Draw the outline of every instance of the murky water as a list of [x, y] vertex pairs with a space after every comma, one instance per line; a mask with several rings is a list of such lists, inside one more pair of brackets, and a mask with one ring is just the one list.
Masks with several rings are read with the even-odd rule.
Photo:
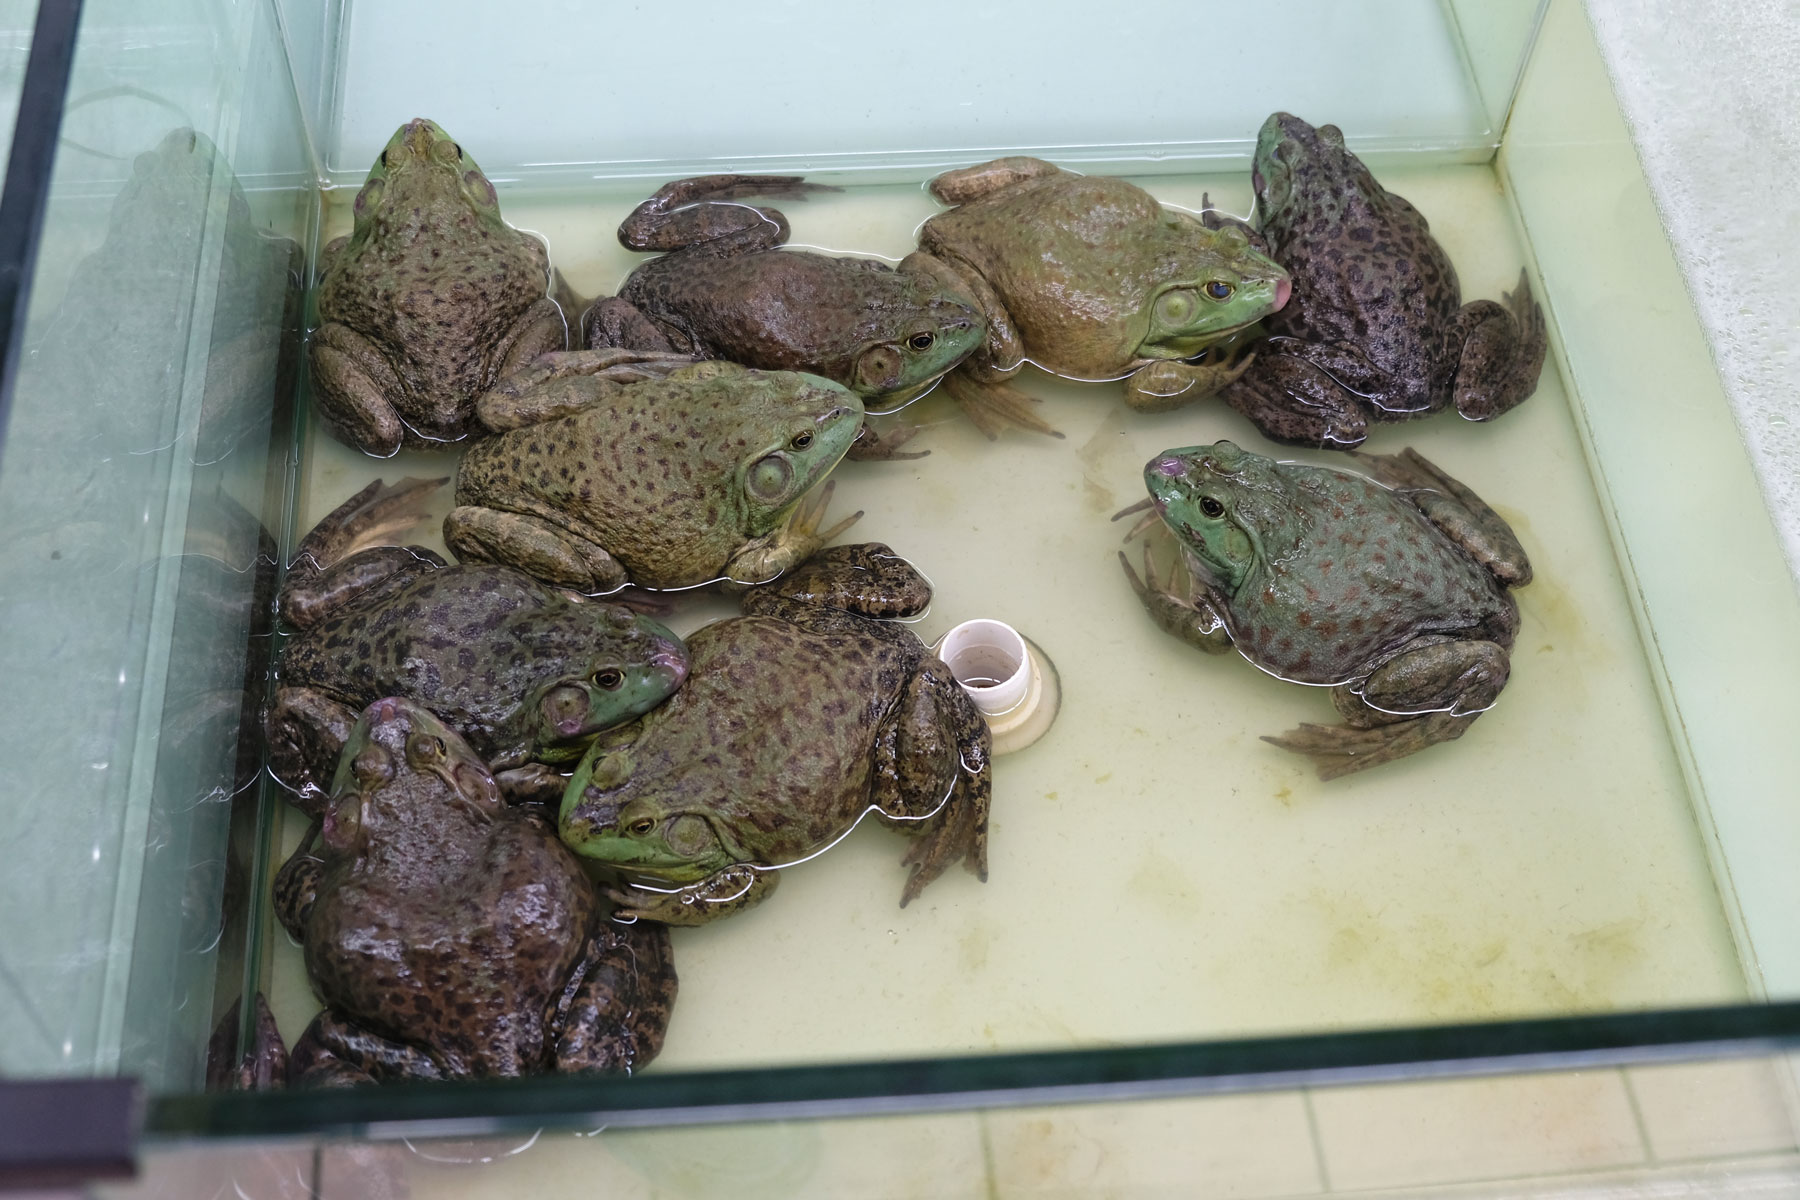
[[[1447, 415], [1376, 431], [1370, 450], [1415, 446], [1494, 505], [1518, 531], [1537, 575], [1517, 596], [1523, 616], [1507, 690], [1462, 740], [1350, 778], [1321, 784], [1303, 760], [1259, 740], [1303, 722], [1336, 720], [1325, 692], [1275, 681], [1234, 656], [1206, 657], [1158, 631], [1138, 606], [1115, 560], [1123, 527], [1108, 517], [1142, 496], [1141, 465], [1160, 450], [1225, 438], [1281, 458], [1330, 459], [1269, 444], [1223, 405], [1144, 416], [1123, 407], [1115, 386], [1024, 378], [1064, 440], [1014, 433], [989, 443], [940, 396], [918, 404], [920, 461], [841, 465], [834, 511], [865, 510], [849, 538], [886, 540], [935, 580], [936, 602], [916, 628], [928, 641], [971, 616], [1012, 623], [1056, 662], [1063, 710], [1046, 738], [995, 763], [989, 882], [953, 871], [901, 911], [903, 838], [872, 824], [789, 876], [764, 906], [674, 938], [682, 990], [660, 1067], [686, 1067], [1120, 1043], [1730, 1001], [1746, 992], [1554, 357], [1534, 397], [1498, 422], [1480, 427]], [[1473, 166], [1382, 173], [1432, 220], [1472, 300], [1510, 289], [1525, 256], [1492, 170]], [[646, 188], [578, 197], [501, 194], [509, 220], [547, 236], [557, 265], [583, 295], [612, 291], [639, 259], [617, 245], [613, 230]], [[920, 187], [862, 188], [787, 206], [796, 244], [901, 257], [935, 204]], [[451, 455], [407, 454], [378, 463], [319, 435], [303, 460], [298, 526], [304, 530], [372, 476], [451, 474]], [[1248, 211], [1248, 178], [1214, 175], [1140, 180], [1167, 203]], [[294, 1038], [315, 1009], [296, 950], [279, 932], [270, 991], [283, 1032]], [[687, 601], [670, 624], [684, 632], [732, 610], [720, 600]], [[328, 237], [348, 227], [341, 204], [328, 212]], [[441, 547], [434, 518], [416, 540]]]

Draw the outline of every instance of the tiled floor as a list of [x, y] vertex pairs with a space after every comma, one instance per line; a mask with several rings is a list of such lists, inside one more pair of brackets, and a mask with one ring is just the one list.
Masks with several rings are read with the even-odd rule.
[[555, 1200], [603, 1196], [611, 1200], [966, 1200], [1050, 1200], [1054, 1198], [1300, 1197], [1317, 1195], [1589, 1198], [1720, 1196], [1800, 1197], [1800, 1159], [1782, 1075], [1794, 1069], [1782, 1060], [1759, 1059], [1110, 1104], [727, 1127], [559, 1134], [498, 1140], [325, 1147], [314, 1160], [299, 1151], [233, 1151], [204, 1158], [175, 1154], [153, 1158], [137, 1188], [100, 1189], [109, 1200], [224, 1197], [338, 1200]]

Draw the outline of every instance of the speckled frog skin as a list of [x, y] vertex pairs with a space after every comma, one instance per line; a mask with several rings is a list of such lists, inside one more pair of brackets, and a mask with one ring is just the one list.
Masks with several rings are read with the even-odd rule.
[[1451, 406], [1469, 420], [1487, 420], [1512, 408], [1534, 391], [1547, 346], [1546, 328], [1523, 271], [1505, 306], [1486, 299], [1462, 305], [1457, 274], [1420, 213], [1409, 202], [1381, 187], [1331, 124], [1315, 128], [1288, 113], [1274, 113], [1259, 132], [1253, 176], [1261, 234], [1293, 279], [1293, 298], [1264, 322], [1268, 338], [1257, 344], [1254, 361], [1223, 393], [1223, 398], [1275, 440], [1331, 448], [1353, 447], [1365, 439], [1368, 421], [1403, 420]]
[[1356, 454], [1354, 471], [1271, 461], [1224, 442], [1163, 452], [1146, 466], [1144, 476], [1153, 508], [1179, 543], [1182, 557], [1168, 577], [1159, 579], [1146, 548], [1142, 581], [1125, 561], [1126, 574], [1151, 615], [1164, 630], [1213, 654], [1234, 646], [1252, 663], [1280, 679], [1330, 687], [1345, 726], [1307, 725], [1269, 742], [1313, 756], [1324, 779], [1376, 765], [1459, 736], [1496, 698], [1509, 676], [1509, 651], [1519, 622], [1510, 588], [1530, 582], [1530, 564], [1508, 526], [1472, 492], [1412, 450], [1391, 456]]
[[473, 160], [435, 123], [421, 118], [400, 127], [377, 160], [356, 200], [354, 232], [329, 244], [321, 257], [317, 327], [311, 341], [313, 393], [318, 413], [341, 438], [371, 454], [387, 456], [402, 448], [434, 448], [468, 434], [475, 397], [538, 354], [566, 348], [569, 328], [551, 293], [548, 253], [542, 241], [503, 222], [494, 189]]
[[902, 262], [902, 270], [934, 274], [973, 298], [987, 320], [986, 342], [947, 382], [965, 384], [954, 392], [972, 417], [989, 432], [1009, 424], [1043, 428], [1042, 421], [1005, 398], [1011, 389], [994, 388], [1029, 360], [1048, 371], [1080, 379], [1107, 380], [1126, 377], [1124, 399], [1139, 410], [1166, 410], [1212, 392], [1236, 375], [1242, 363], [1187, 362], [1221, 339], [1265, 316], [1285, 302], [1288, 275], [1236, 228], [1210, 229], [1194, 216], [1163, 207], [1145, 191], [1123, 180], [1070, 173], [1040, 159], [1014, 156], [947, 173], [931, 181], [932, 194], [953, 208], [930, 218], [920, 230], [919, 251]]
[[631, 584], [653, 589], [685, 588], [720, 580], [746, 585], [768, 582], [813, 552], [856, 518], [819, 531], [829, 487], [806, 499], [858, 436], [864, 410], [855, 394], [821, 377], [629, 351], [589, 351], [547, 356], [483, 398], [478, 411], [485, 427], [501, 432], [470, 447], [456, 476], [456, 503], [444, 525], [445, 540], [461, 559], [507, 563], [547, 582], [597, 595]]
[[[616, 296], [595, 302], [582, 321], [588, 347], [616, 346], [687, 353], [765, 369], [800, 371], [823, 376], [856, 391], [868, 407], [893, 407], [921, 393], [978, 347], [985, 331], [981, 316], [961, 294], [930, 275], [897, 271], [881, 261], [779, 249], [790, 233], [785, 216], [775, 208], [751, 206], [734, 198], [748, 196], [798, 196], [817, 189], [794, 176], [717, 175], [674, 181], [637, 208], [620, 227], [619, 240], [631, 249], [671, 251], [634, 270]], [[883, 448], [867, 433], [851, 453], [855, 457], [883, 457]]]
[[602, 737], [571, 779], [560, 818], [560, 834], [577, 852], [614, 868], [625, 882], [610, 893], [627, 913], [675, 924], [697, 925], [737, 912], [768, 897], [784, 868], [829, 847], [869, 814], [914, 837], [903, 906], [957, 860], [985, 879], [990, 737], [987, 725], [949, 671], [904, 624], [874, 618], [915, 614], [929, 602], [930, 586], [884, 545], [872, 543], [829, 548], [777, 584], [747, 594], [744, 617], [708, 625], [688, 639], [694, 666], [688, 683], [667, 706]]
[[386, 697], [364, 711], [345, 750], [325, 817], [276, 878], [276, 914], [303, 946], [308, 977], [326, 1007], [294, 1045], [289, 1070], [297, 1082], [323, 1084], [636, 1069], [659, 1051], [677, 987], [665, 929], [651, 925], [619, 925], [602, 920], [598, 896], [578, 863], [534, 813], [505, 806], [495, 782], [464, 742], [420, 707]]
[[398, 694], [427, 705], [471, 744], [514, 798], [550, 799], [561, 794], [563, 779], [553, 765], [575, 763], [594, 733], [645, 713], [680, 687], [688, 665], [682, 641], [662, 625], [626, 608], [561, 592], [509, 567], [481, 564], [447, 566], [429, 549], [388, 545], [359, 547], [416, 521], [422, 499], [445, 481], [408, 479], [390, 487], [377, 480], [334, 510], [302, 541], [280, 596], [281, 613], [300, 632], [287, 642], [267, 723], [271, 770], [315, 816], [357, 712], [377, 698]]

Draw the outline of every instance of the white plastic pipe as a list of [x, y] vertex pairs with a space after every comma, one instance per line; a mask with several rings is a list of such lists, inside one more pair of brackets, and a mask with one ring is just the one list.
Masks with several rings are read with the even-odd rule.
[[1032, 675], [1026, 644], [1022, 636], [1010, 626], [997, 620], [975, 619], [957, 625], [944, 635], [939, 645], [938, 654], [984, 715], [991, 718], [1011, 711], [1026, 699]]

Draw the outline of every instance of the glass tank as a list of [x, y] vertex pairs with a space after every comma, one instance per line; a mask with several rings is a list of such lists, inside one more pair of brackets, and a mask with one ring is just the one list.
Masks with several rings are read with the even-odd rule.
[[[1800, 820], [1783, 802], [1800, 767], [1800, 703], [1768, 665], [1800, 654], [1800, 601], [1581, 8], [1574, 0], [1265, 3], [1247, 37], [1241, 7], [1154, 2], [1123, 27], [1077, 5], [764, 6], [440, 5], [429, 21], [393, 2], [89, 0], [67, 74], [31, 60], [33, 6], [8, 9], [0, 92], [59, 99], [53, 169], [9, 173], [6, 195], [45, 201], [12, 357], [0, 471], [6, 791], [19, 859], [5, 876], [1, 1074], [141, 1080], [152, 1136], [446, 1135], [1138, 1100], [1267, 1086], [1607, 1062], [1787, 1043], [1800, 1029], [1800, 947], [1789, 931]], [[508, 223], [541, 238], [570, 298], [611, 295], [644, 259], [615, 236], [632, 208], [670, 179], [720, 172], [791, 173], [834, 189], [780, 202], [795, 247], [898, 263], [942, 206], [924, 184], [944, 171], [1014, 154], [1132, 181], [1170, 209], [1252, 217], [1256, 130], [1278, 109], [1337, 127], [1382, 183], [1424, 213], [1470, 299], [1498, 299], [1524, 276], [1543, 309], [1550, 351], [1530, 399], [1488, 424], [1448, 413], [1372, 427], [1365, 451], [1417, 450], [1490, 503], [1532, 560], [1503, 693], [1462, 738], [1335, 780], [1264, 737], [1337, 718], [1329, 694], [1171, 640], [1147, 617], [1119, 560], [1149, 460], [1222, 439], [1285, 462], [1344, 467], [1344, 454], [1278, 445], [1216, 399], [1151, 413], [1124, 404], [1120, 386], [1028, 369], [1014, 381], [1054, 433], [982, 433], [941, 388], [871, 422], [914, 429], [907, 458], [839, 464], [830, 512], [862, 515], [841, 540], [885, 542], [930, 578], [934, 597], [909, 628], [928, 645], [974, 617], [1012, 624], [1053, 669], [1061, 703], [1040, 739], [993, 758], [987, 880], [952, 869], [902, 909], [906, 840], [872, 821], [789, 870], [766, 903], [670, 936], [680, 987], [660, 1057], [628, 1076], [418, 1083], [343, 1091], [230, 1089], [231, 1066], [256, 1037], [257, 995], [291, 1044], [319, 1011], [301, 949], [275, 919], [274, 876], [311, 824], [267, 770], [263, 724], [286, 636], [274, 597], [306, 531], [370, 482], [451, 477], [462, 447], [373, 456], [344, 443], [319, 419], [307, 351], [324, 247], [351, 229], [357, 192], [397, 126], [429, 116], [481, 164]], [[684, 636], [737, 611], [728, 597], [674, 593], [658, 617]], [[448, 484], [391, 540], [443, 552]], [[1730, 621], [1719, 614], [1717, 563], [1732, 563]]]

